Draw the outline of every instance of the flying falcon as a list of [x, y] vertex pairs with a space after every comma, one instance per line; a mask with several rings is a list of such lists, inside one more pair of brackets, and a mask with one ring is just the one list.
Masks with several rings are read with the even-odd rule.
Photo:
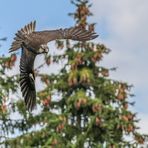
[[22, 49], [21, 59], [20, 60], [20, 85], [23, 98], [24, 96], [25, 104], [26, 106], [29, 111], [32, 111], [36, 104], [36, 91], [35, 84], [34, 65], [34, 61], [36, 57], [38, 54], [47, 53], [49, 49], [47, 45], [48, 42], [58, 39], [68, 39], [80, 41], [84, 41], [91, 40], [97, 37], [96, 33], [93, 33], [89, 31], [85, 30], [80, 27], [74, 27], [63, 29], [51, 30], [39, 31], [35, 31], [36, 24], [36, 20], [27, 25], [16, 33], [16, 37], [15, 37], [10, 49], [9, 48], [9, 52], [11, 52], [15, 51], [20, 48]]

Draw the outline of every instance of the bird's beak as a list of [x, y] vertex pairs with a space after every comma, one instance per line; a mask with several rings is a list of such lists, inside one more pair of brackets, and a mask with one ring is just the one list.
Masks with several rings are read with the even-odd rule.
[[46, 48], [44, 51], [45, 55], [46, 54], [49, 52], [49, 48]]
[[46, 53], [46, 55], [49, 51], [49, 49], [47, 45], [41, 45], [40, 50], [39, 48], [40, 53]]

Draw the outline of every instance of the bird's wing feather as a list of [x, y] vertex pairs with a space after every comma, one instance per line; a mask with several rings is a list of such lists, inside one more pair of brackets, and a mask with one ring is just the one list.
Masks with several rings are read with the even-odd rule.
[[96, 33], [86, 30], [80, 27], [73, 27], [64, 29], [52, 30], [48, 30], [35, 32], [35, 30], [36, 22], [34, 21], [27, 25], [16, 33], [16, 37], [15, 37], [10, 49], [9, 48], [9, 52], [15, 51], [16, 50], [20, 48], [23, 42], [27, 45], [26, 46], [32, 47], [35, 48], [42, 44], [46, 44], [51, 41], [53, 40], [60, 39], [70, 39], [80, 41], [86, 41], [94, 39], [99, 36]]
[[36, 96], [35, 81], [34, 83], [35, 79], [35, 78], [33, 70], [35, 57], [35, 54], [34, 54], [24, 47], [22, 49], [22, 53], [20, 63], [20, 84], [22, 95], [24, 98], [27, 109], [30, 111], [35, 107], [36, 101]]
[[58, 39], [68, 39], [80, 41], [85, 41], [94, 39], [99, 36], [96, 33], [92, 32], [91, 32], [80, 27], [73, 27], [69, 28], [56, 30], [46, 31], [35, 32], [37, 37], [41, 39], [39, 40], [42, 40], [43, 43], [48, 43], [50, 41]]
[[20, 48], [21, 48], [22, 42], [25, 42], [26, 45], [31, 40], [30, 35], [35, 31], [36, 21], [34, 21], [32, 22], [31, 23], [27, 25], [23, 28], [20, 30], [15, 34], [17, 36], [14, 38], [14, 42], [13, 40], [10, 50], [9, 48], [9, 52], [12, 52]]

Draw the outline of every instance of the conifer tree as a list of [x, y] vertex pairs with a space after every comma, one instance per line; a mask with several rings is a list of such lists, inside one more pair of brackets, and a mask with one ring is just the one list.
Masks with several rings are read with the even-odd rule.
[[[13, 68], [17, 58], [15, 54], [12, 54], [12, 55], [8, 57], [9, 56], [3, 56], [5, 55], [0, 56], [0, 142], [4, 140], [6, 140], [7, 136], [10, 130], [9, 128], [11, 124], [11, 122], [9, 116], [12, 109], [13, 108], [9, 109], [10, 106], [12, 106], [11, 102], [11, 98], [10, 95], [16, 91], [17, 87], [17, 75], [14, 75], [12, 76], [7, 73]], [[6, 41], [6, 38], [1, 38], [0, 41]], [[9, 125], [8, 123], [9, 121]]]
[[[45, 57], [45, 64], [41, 65], [36, 72], [36, 75], [41, 78], [41, 80], [45, 85], [42, 91], [38, 91], [37, 106], [38, 113], [28, 113], [24, 106], [23, 101], [16, 101], [13, 108], [13, 112], [17, 112], [23, 118], [10, 122], [4, 119], [6, 131], [11, 131], [12, 135], [14, 131], [18, 130], [20, 135], [10, 139], [6, 139], [2, 142], [6, 145], [11, 145], [11, 147], [35, 147], [70, 148], [98, 148], [107, 147], [111, 148], [122, 147], [136, 147], [141, 144], [144, 144], [145, 136], [141, 134], [137, 131], [138, 127], [135, 125], [139, 121], [136, 114], [129, 110], [129, 106], [134, 104], [128, 100], [132, 95], [130, 92], [131, 86], [124, 82], [113, 80], [109, 78], [109, 72], [115, 68], [100, 67], [100, 63], [105, 54], [109, 54], [110, 50], [105, 45], [92, 42], [78, 42], [74, 43], [70, 41], [56, 40], [56, 48], [65, 50], [63, 54]], [[88, 17], [92, 16], [90, 9], [91, 5], [89, 0], [72, 0], [72, 4], [75, 5], [76, 9], [74, 13], [68, 14], [74, 18], [76, 26], [80, 26], [93, 32], [95, 29], [95, 23], [89, 24]], [[58, 74], [44, 74], [40, 72], [40, 67], [54, 63], [59, 63], [63, 61], [63, 66]], [[13, 90], [17, 86], [11, 86], [12, 82], [7, 82], [9, 90]], [[126, 139], [127, 135], [131, 140]], [[7, 119], [7, 115], [3, 117]]]

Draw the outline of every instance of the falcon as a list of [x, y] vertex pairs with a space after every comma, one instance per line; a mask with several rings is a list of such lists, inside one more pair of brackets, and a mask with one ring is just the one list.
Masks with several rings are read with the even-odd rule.
[[34, 61], [37, 55], [39, 54], [48, 53], [49, 49], [47, 45], [48, 43], [49, 42], [58, 39], [69, 39], [79, 41], [86, 41], [94, 39], [98, 36], [96, 33], [83, 29], [80, 27], [74, 27], [63, 29], [51, 30], [39, 31], [35, 31], [36, 23], [36, 20], [32, 22], [21, 29], [15, 34], [16, 36], [13, 41], [10, 50], [9, 48], [9, 52], [17, 51], [20, 47], [22, 50], [20, 62], [20, 84], [22, 95], [24, 99], [27, 110], [32, 111], [34, 108], [36, 104], [36, 93], [35, 82], [34, 65]]

